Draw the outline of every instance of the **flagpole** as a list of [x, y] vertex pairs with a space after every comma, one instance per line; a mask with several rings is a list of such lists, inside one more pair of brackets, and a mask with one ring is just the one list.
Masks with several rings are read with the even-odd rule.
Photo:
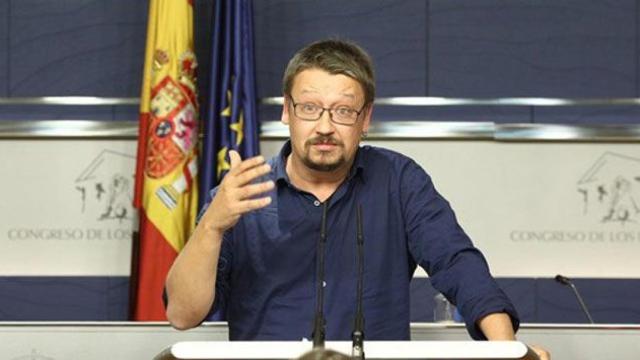
[[129, 295], [128, 299], [129, 303], [128, 308], [128, 321], [135, 321], [135, 315], [137, 300], [137, 292], [139, 281], [139, 272], [140, 236], [139, 229], [135, 229], [137, 230], [132, 231], [131, 240], [132, 240], [131, 263], [131, 268], [129, 280]]

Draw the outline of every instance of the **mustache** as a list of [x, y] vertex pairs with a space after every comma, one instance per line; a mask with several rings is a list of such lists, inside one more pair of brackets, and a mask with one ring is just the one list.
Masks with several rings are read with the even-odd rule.
[[338, 140], [331, 136], [324, 136], [320, 135], [322, 136], [317, 136], [309, 139], [306, 141], [306, 145], [328, 144], [342, 146], [342, 142]]

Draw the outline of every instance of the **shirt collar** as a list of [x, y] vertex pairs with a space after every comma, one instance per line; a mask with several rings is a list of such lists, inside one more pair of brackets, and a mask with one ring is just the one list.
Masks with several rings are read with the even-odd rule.
[[286, 183], [290, 183], [288, 175], [286, 172], [286, 160], [288, 156], [291, 152], [291, 143], [288, 139], [281, 149], [279, 154], [276, 158], [274, 163], [275, 177], [275, 182], [280, 182], [284, 181]]
[[[274, 163], [275, 177], [275, 181], [279, 182], [283, 181], [290, 184], [290, 180], [286, 171], [286, 162], [287, 158], [291, 153], [292, 149], [290, 140], [287, 140], [281, 149], [279, 154], [276, 158]], [[365, 166], [363, 147], [359, 147], [357, 151], [355, 159], [347, 177], [348, 181], [357, 176], [364, 182], [365, 180], [364, 172]]]

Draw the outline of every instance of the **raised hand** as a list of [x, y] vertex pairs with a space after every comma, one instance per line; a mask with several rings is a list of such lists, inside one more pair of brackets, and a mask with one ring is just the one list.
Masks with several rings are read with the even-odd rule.
[[212, 230], [222, 233], [236, 224], [240, 217], [247, 212], [264, 207], [270, 204], [272, 199], [268, 196], [256, 197], [274, 188], [273, 180], [259, 183], [252, 182], [258, 178], [269, 173], [271, 169], [270, 165], [266, 163], [263, 156], [257, 156], [243, 161], [237, 151], [231, 150], [229, 154], [231, 162], [231, 168], [222, 181], [214, 198], [201, 220], [204, 226]]

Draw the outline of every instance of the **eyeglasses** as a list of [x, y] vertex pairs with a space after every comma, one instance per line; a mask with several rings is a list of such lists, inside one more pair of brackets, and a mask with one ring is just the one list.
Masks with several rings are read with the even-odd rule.
[[312, 103], [297, 103], [290, 97], [293, 107], [295, 116], [300, 119], [306, 121], [316, 121], [320, 119], [325, 111], [328, 111], [330, 120], [335, 123], [345, 125], [354, 125], [357, 121], [359, 116], [367, 105], [365, 103], [359, 111], [347, 106], [339, 106], [335, 108], [324, 108]]

